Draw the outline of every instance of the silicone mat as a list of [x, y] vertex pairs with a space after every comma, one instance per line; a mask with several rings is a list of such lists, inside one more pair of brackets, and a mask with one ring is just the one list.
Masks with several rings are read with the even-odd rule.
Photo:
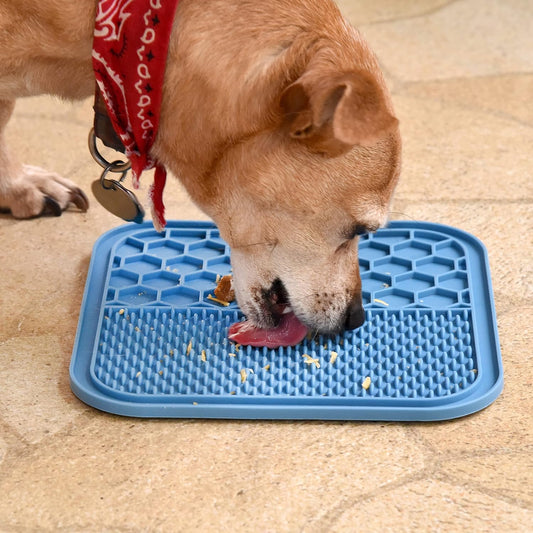
[[124, 225], [104, 234], [94, 245], [70, 369], [72, 391], [84, 402], [99, 409], [120, 415], [152, 417], [379, 420], [442, 420], [470, 414], [489, 405], [503, 389], [503, 375], [487, 256], [483, 243], [471, 235], [452, 227], [420, 222], [393, 222], [386, 228], [360, 239], [359, 254], [366, 318], [364, 326], [341, 336], [308, 338], [296, 347], [273, 349], [238, 346], [226, 339], [229, 325], [243, 317], [235, 302], [225, 308], [209, 299], [218, 277], [231, 272], [229, 248], [211, 222], [174, 221], [160, 234], [149, 223]]

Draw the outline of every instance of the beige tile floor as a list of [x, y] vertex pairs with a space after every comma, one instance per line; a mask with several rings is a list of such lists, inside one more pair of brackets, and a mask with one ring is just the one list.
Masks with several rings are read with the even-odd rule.
[[[48, 218], [22, 222], [0, 215], [0, 238], [3, 248], [0, 283], [0, 531], [295, 531], [316, 532], [343, 531], [533, 531], [533, 496], [532, 293], [533, 186], [531, 158], [533, 151], [533, 54], [532, 50], [533, 4], [527, 0], [342, 0], [341, 7], [369, 39], [379, 56], [391, 86], [405, 141], [403, 177], [393, 205], [393, 217], [424, 220], [457, 226], [478, 236], [488, 245], [506, 379], [504, 391], [492, 406], [473, 416], [446, 423], [412, 424], [386, 423], [259, 422], [138, 420], [107, 415], [85, 406], [70, 392], [68, 368], [92, 245], [100, 234], [120, 223], [94, 202], [86, 215], [71, 210], [58, 219]], [[68, 105], [44, 97], [20, 101], [7, 136], [25, 162], [53, 169], [77, 181], [88, 193], [98, 171], [84, 146], [91, 117], [90, 101]], [[204, 218], [177, 186], [167, 190], [167, 208], [172, 218]]]

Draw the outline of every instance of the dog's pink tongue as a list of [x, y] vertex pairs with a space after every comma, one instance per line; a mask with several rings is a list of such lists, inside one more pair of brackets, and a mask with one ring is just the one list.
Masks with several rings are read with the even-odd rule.
[[302, 324], [292, 311], [282, 315], [279, 325], [272, 329], [261, 329], [254, 326], [248, 321], [240, 322], [230, 325], [228, 338], [232, 341], [240, 344], [258, 347], [276, 348], [296, 345], [301, 342], [306, 335], [308, 330], [306, 326]]

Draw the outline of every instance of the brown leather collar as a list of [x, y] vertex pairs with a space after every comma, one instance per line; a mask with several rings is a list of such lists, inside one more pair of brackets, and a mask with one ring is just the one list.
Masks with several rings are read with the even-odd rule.
[[105, 146], [125, 154], [125, 148], [120, 138], [116, 133], [114, 129], [111, 121], [108, 115], [105, 103], [98, 87], [96, 84], [95, 92], [95, 96], [93, 108], [94, 110], [94, 135], [101, 140]]

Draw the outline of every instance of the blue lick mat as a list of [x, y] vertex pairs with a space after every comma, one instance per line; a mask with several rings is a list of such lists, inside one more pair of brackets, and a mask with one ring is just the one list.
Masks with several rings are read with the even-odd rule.
[[226, 308], [207, 299], [216, 285], [217, 276], [230, 273], [230, 249], [211, 222], [174, 221], [159, 235], [150, 223], [125, 225], [105, 233], [94, 245], [70, 368], [72, 391], [84, 402], [103, 411], [135, 417], [379, 420], [428, 421], [459, 417], [478, 411], [494, 401], [503, 388], [503, 375], [487, 254], [481, 242], [470, 234], [450, 227], [422, 222], [392, 222], [388, 227], [360, 239], [359, 257], [367, 322], [359, 329], [334, 338], [320, 337], [305, 340], [297, 347], [274, 349], [237, 346], [226, 339], [229, 325], [243, 317], [235, 302]]

